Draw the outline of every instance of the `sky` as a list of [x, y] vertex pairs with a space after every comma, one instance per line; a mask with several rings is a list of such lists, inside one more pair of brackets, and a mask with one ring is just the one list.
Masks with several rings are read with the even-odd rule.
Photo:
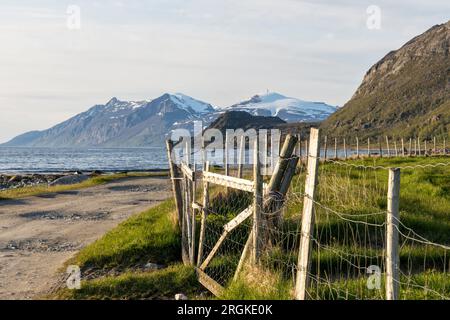
[[340, 0], [329, 1], [273, 0], [133, 0], [122, 1], [2, 0], [0, 4], [0, 144], [26, 131], [46, 129], [97, 104], [104, 104], [114, 96], [124, 100], [153, 99], [167, 92], [181, 92], [216, 106], [228, 106], [267, 90], [306, 100], [319, 101], [341, 106], [350, 99], [368, 69], [388, 52], [397, 49], [410, 39], [436, 24], [450, 20], [450, 1], [446, 0]]

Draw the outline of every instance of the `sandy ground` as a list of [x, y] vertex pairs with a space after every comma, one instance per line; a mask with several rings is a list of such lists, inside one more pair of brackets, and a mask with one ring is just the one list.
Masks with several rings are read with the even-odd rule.
[[99, 186], [86, 189], [43, 195], [16, 200], [0, 201], [0, 299], [30, 299], [46, 291], [58, 282], [57, 271], [67, 259], [74, 255], [77, 251], [100, 237], [106, 232], [128, 217], [155, 205], [171, 196], [169, 179], [161, 178], [144, 178], [129, 178]]

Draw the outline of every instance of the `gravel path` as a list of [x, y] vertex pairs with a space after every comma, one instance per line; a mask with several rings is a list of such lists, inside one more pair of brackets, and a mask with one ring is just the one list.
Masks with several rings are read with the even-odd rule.
[[56, 284], [58, 280], [56, 272], [61, 265], [81, 248], [94, 241], [122, 221], [134, 214], [156, 205], [171, 196], [169, 180], [164, 178], [147, 177], [143, 178], [129, 178], [99, 186], [81, 190], [63, 192], [32, 197], [16, 200], [0, 201], [0, 299], [31, 299]]

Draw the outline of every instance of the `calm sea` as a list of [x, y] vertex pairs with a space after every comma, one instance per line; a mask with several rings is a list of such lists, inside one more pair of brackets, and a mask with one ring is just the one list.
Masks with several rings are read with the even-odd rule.
[[66, 171], [89, 171], [93, 170], [112, 171], [124, 171], [141, 170], [164, 169], [168, 168], [166, 152], [164, 148], [104, 148], [100, 149], [96, 148], [77, 149], [69, 148], [32, 148], [0, 147], [0, 173], [48, 173]]

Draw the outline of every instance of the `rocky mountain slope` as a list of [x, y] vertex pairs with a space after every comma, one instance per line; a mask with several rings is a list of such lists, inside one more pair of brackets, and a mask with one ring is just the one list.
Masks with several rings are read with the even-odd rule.
[[205, 115], [212, 114], [215, 110], [211, 105], [181, 94], [165, 94], [151, 101], [126, 102], [114, 98], [104, 105], [97, 105], [82, 113], [47, 130], [28, 132], [13, 139], [4, 145], [9, 146], [69, 147], [130, 147], [159, 146], [163, 145], [166, 136], [174, 126], [180, 127], [187, 126], [194, 120], [201, 120]]
[[450, 21], [444, 24], [437, 25], [420, 35], [412, 39], [399, 49], [391, 52], [369, 69], [359, 87], [351, 99], [343, 107], [321, 124], [322, 129], [330, 135], [345, 136], [375, 137], [381, 135], [387, 135], [407, 138], [416, 136], [427, 137], [448, 135], [450, 128]]

